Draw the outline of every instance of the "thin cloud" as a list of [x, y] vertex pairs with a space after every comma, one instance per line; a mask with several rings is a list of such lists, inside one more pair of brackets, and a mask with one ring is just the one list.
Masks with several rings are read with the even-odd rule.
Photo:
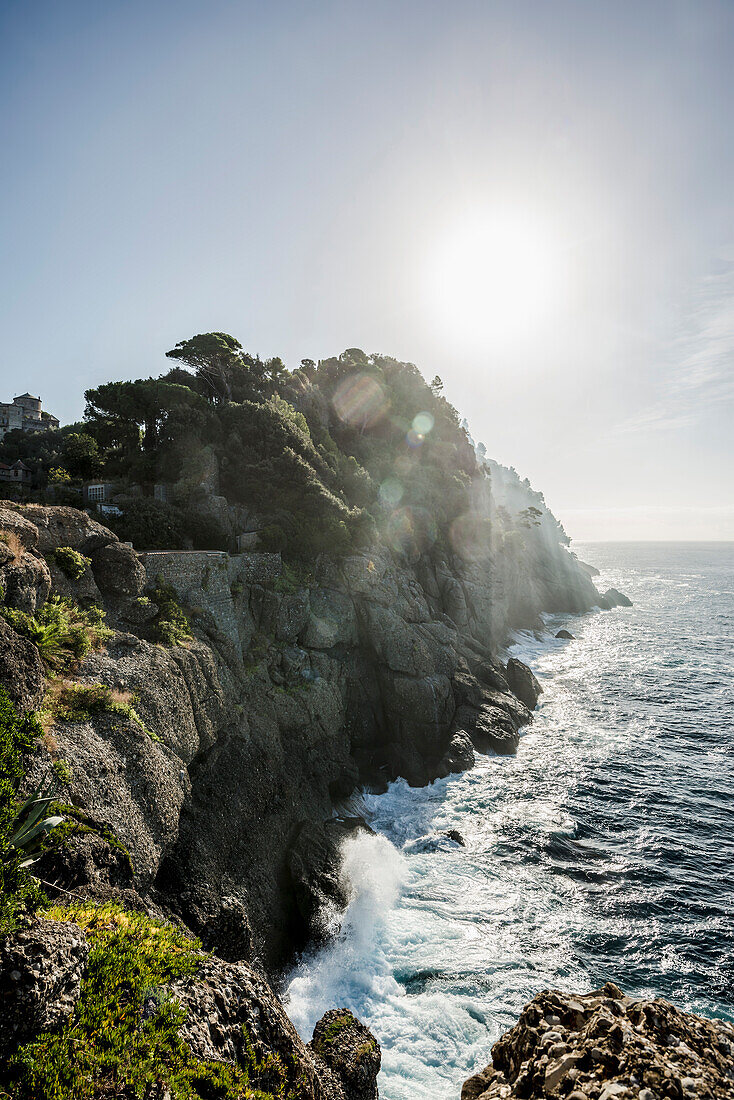
[[693, 424], [705, 410], [734, 401], [734, 263], [727, 261], [721, 271], [707, 277], [703, 283], [683, 331], [670, 349], [671, 368], [667, 392], [658, 403], [621, 423], [616, 430], [620, 434], [656, 430], [672, 430]]

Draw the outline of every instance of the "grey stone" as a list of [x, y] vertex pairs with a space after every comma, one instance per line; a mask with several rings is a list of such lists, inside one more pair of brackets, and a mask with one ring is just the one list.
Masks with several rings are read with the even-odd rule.
[[69, 1018], [79, 998], [82, 978], [89, 954], [89, 947], [83, 932], [73, 923], [39, 919], [26, 929], [7, 935], [0, 940], [0, 1002], [2, 1006], [0, 1017], [0, 1051], [7, 1054], [15, 1045], [35, 1036], [38, 1032], [56, 1029]]

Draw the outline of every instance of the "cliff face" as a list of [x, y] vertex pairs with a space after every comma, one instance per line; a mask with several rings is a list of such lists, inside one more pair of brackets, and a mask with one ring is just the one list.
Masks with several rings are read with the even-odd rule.
[[[384, 548], [334, 561], [323, 560], [300, 582], [275, 554], [155, 553], [138, 556], [83, 512], [30, 505], [4, 510], [0, 526], [23, 541], [24, 553], [0, 569], [8, 603], [32, 613], [54, 589], [81, 603], [104, 606], [113, 633], [104, 651], [87, 654], [74, 674], [79, 681], [133, 694], [138, 720], [103, 712], [55, 723], [52, 756], [70, 765], [67, 799], [111, 829], [129, 851], [135, 870], [134, 890], [161, 911], [177, 913], [196, 933], [214, 937], [223, 905], [237, 908], [255, 947], [271, 970], [278, 968], [307, 937], [319, 934], [319, 912], [325, 900], [344, 905], [335, 849], [349, 824], [333, 821], [334, 810], [350, 817], [349, 796], [364, 782], [380, 785], [400, 774], [416, 785], [471, 765], [473, 748], [515, 751], [518, 728], [531, 719], [528, 709], [510, 690], [505, 670], [494, 654], [505, 626], [529, 624], [541, 608], [590, 606], [599, 595], [563, 547], [535, 574], [547, 551], [536, 537], [520, 560], [506, 546], [447, 560], [420, 558], [412, 564]], [[147, 625], [157, 609], [140, 597], [162, 575], [190, 610], [195, 637], [188, 645], [169, 648], [146, 641]], [[91, 558], [80, 577], [71, 581], [54, 562], [54, 550], [66, 545]], [[35, 764], [39, 775], [50, 762], [40, 757]]]

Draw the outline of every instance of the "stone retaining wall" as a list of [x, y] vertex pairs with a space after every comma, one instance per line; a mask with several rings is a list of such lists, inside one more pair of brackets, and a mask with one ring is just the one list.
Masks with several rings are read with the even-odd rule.
[[283, 569], [280, 554], [248, 554], [230, 555], [222, 551], [154, 551], [141, 554], [140, 558], [146, 571], [148, 582], [154, 584], [158, 576], [173, 586], [179, 598], [191, 607], [199, 607], [211, 613], [221, 631], [239, 646], [240, 638], [236, 611], [232, 593], [233, 586], [272, 583]]

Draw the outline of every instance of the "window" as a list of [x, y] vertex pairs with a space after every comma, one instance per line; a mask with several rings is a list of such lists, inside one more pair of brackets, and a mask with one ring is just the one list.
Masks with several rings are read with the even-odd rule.
[[105, 485], [89, 485], [87, 492], [87, 496], [90, 501], [99, 501], [104, 500], [105, 494]]

